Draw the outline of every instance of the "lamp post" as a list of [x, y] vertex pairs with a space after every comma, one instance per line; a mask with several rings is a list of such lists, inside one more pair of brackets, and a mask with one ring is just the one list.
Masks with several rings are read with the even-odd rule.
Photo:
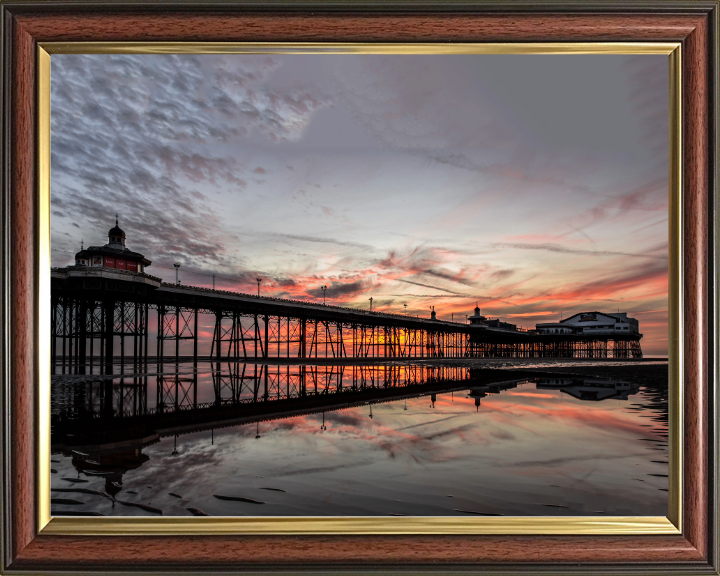
[[260, 284], [262, 280], [261, 278], [256, 278], [257, 284], [257, 292], [258, 298], [260, 295]]
[[373, 298], [371, 297], [369, 298], [370, 304], [370, 311], [372, 311], [372, 306]]
[[405, 311], [404, 312], [405, 316], [407, 316], [407, 303], [404, 303], [404, 307]]
[[325, 305], [326, 301], [326, 293], [327, 287], [328, 286], [324, 285], [320, 287], [323, 292], [323, 305]]
[[179, 272], [180, 264], [178, 263], [174, 263], [174, 265], [176, 273], [176, 284], [178, 284], [180, 283], [179, 278]]

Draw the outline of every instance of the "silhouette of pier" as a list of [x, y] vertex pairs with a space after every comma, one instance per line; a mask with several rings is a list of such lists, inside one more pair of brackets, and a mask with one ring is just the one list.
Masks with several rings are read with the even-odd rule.
[[[517, 357], [642, 358], [639, 332], [619, 332], [616, 326], [600, 326], [587, 334], [564, 324], [548, 324], [544, 330], [524, 330], [506, 322], [481, 316], [478, 307], [468, 323], [437, 320], [435, 310], [426, 318], [262, 296], [253, 295], [163, 282], [145, 271], [152, 263], [144, 256], [125, 247], [126, 236], [116, 221], [106, 245], [85, 247], [75, 255], [75, 265], [51, 270], [51, 352], [55, 369], [62, 373], [87, 374], [98, 365], [105, 374], [112, 374], [115, 360], [125, 369], [129, 360], [134, 372], [143, 372], [150, 357], [178, 362], [181, 357], [210, 357], [217, 361], [235, 359], [357, 359], [380, 358], [392, 359]], [[200, 317], [209, 316], [212, 334], [201, 331]], [[624, 325], [627, 318], [607, 319]]]
[[[443, 366], [354, 366], [268, 365], [232, 362], [208, 365], [211, 369], [211, 381], [199, 383], [198, 372], [173, 371], [155, 374], [150, 378], [146, 375], [127, 378], [91, 376], [84, 381], [53, 384], [53, 441], [75, 446], [119, 443], [192, 432], [343, 409], [353, 406], [379, 403], [455, 390], [487, 386], [502, 381], [512, 382], [507, 386], [514, 387], [524, 374], [509, 374], [486, 370]], [[198, 401], [198, 390], [212, 390], [211, 400]]]
[[[548, 334], [385, 313], [164, 283], [158, 278], [134, 272], [90, 268], [75, 270], [70, 267], [52, 271], [52, 356], [59, 360], [57, 368], [62, 373], [89, 373], [92, 366], [102, 366], [105, 374], [113, 374], [112, 361], [134, 364], [136, 373], [153, 357], [177, 362], [182, 357], [210, 357], [216, 360], [259, 358], [294, 358], [308, 361], [319, 358], [353, 359], [366, 358], [409, 359], [426, 358], [542, 357], [623, 358], [642, 357], [638, 336], [632, 334], [612, 336]], [[213, 327], [212, 334], [200, 334], [199, 319], [207, 314]], [[204, 339], [210, 350], [199, 351]]]

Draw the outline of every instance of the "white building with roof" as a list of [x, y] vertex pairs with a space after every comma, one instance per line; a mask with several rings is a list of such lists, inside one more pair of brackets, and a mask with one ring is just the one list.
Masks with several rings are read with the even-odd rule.
[[632, 336], [641, 336], [639, 329], [639, 323], [637, 319], [628, 317], [627, 313], [604, 313], [595, 311], [593, 312], [581, 312], [559, 322], [543, 323], [536, 324], [536, 329], [539, 334], [552, 335], [576, 335], [609, 336], [625, 335]]

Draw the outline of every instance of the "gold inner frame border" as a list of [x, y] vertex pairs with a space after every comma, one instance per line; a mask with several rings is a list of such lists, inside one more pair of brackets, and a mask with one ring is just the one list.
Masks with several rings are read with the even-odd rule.
[[[360, 535], [429, 535], [491, 534], [498, 535], [616, 535], [680, 534], [682, 530], [682, 431], [683, 427], [682, 336], [682, 118], [681, 109], [682, 49], [680, 43], [664, 42], [497, 43], [418, 44], [358, 43], [308, 43], [76, 42], [40, 42], [37, 54], [37, 150], [36, 159], [38, 217], [37, 244], [38, 352], [37, 415], [38, 419], [37, 458], [38, 531], [44, 535]], [[430, 517], [154, 517], [95, 518], [91, 517], [51, 517], [50, 509], [50, 163], [51, 58], [53, 54], [431, 54], [435, 55], [486, 54], [562, 55], [569, 54], [659, 54], [668, 56], [669, 84], [669, 279], [668, 283], [669, 455], [668, 515], [664, 517], [603, 516], [543, 517], [516, 516], [484, 518]]]

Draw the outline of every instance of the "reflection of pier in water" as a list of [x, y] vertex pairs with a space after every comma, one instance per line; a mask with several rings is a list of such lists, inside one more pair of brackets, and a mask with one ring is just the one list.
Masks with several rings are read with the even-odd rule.
[[[505, 371], [446, 366], [405, 365], [348, 366], [288, 365], [269, 365], [236, 363], [217, 364], [207, 373], [183, 372], [179, 365], [174, 372], [121, 378], [98, 376], [91, 380], [71, 382], [56, 382], [53, 386], [52, 417], [54, 445], [66, 447], [101, 445], [120, 447], [128, 443], [135, 445], [155, 442], [161, 437], [308, 414], [333, 411], [360, 405], [387, 402], [428, 395], [453, 391], [466, 390], [478, 407], [483, 397], [516, 386], [520, 382], [535, 382], [537, 389], [556, 389], [582, 400], [626, 399], [639, 390], [637, 386], [618, 381], [578, 377], [550, 377], [531, 372]], [[212, 400], [199, 402], [198, 390], [211, 388]], [[154, 387], [154, 405], [148, 405], [148, 397]], [[199, 377], [206, 377], [207, 382], [199, 384]]]
[[635, 394], [638, 390], [638, 386], [626, 382], [596, 378], [563, 377], [545, 378], [538, 379], [535, 386], [539, 389], [559, 390], [581, 400], [592, 401], [599, 401], [613, 398], [623, 400], [628, 400], [630, 394]]
[[[480, 369], [444, 366], [386, 365], [367, 366], [267, 365], [238, 363], [212, 364], [211, 379], [203, 388], [212, 387], [212, 400], [199, 402], [200, 379], [204, 374], [193, 371], [183, 372], [181, 367], [172, 372], [121, 378], [99, 377], [83, 382], [55, 383], [53, 394], [53, 436], [65, 444], [77, 445], [91, 439], [96, 443], [114, 442], [151, 435], [157, 437], [341, 409], [371, 403], [386, 402], [436, 393], [486, 386], [501, 381], [519, 382], [518, 375]], [[154, 397], [154, 405], [148, 405], [149, 395]]]
[[[72, 457], [75, 470], [88, 476], [99, 476], [105, 479], [105, 492], [113, 497], [121, 490], [123, 473], [141, 466], [149, 459], [141, 450], [165, 437], [244, 424], [322, 413], [325, 430], [324, 413], [359, 406], [429, 396], [434, 405], [436, 394], [465, 391], [478, 408], [483, 397], [514, 388], [523, 383], [535, 383], [538, 389], [558, 389], [580, 399], [601, 400], [608, 398], [627, 399], [628, 395], [638, 393], [638, 387], [621, 382], [577, 377], [549, 377], [535, 373], [439, 366], [384, 365], [372, 366], [300, 366], [229, 363], [213, 366], [207, 386], [212, 385], [213, 401], [198, 403], [198, 377], [206, 374], [174, 372], [139, 377], [96, 379], [79, 382], [57, 382], [53, 385], [52, 450]], [[155, 406], [148, 406], [148, 391], [154, 379], [156, 387]], [[588, 397], [587, 389], [599, 389], [605, 392], [597, 397]]]

